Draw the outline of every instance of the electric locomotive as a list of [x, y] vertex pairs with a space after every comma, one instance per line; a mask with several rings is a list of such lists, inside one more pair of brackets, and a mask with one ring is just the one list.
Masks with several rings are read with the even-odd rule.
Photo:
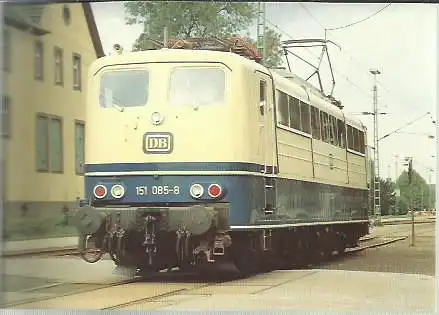
[[[311, 253], [339, 250], [356, 243], [360, 237], [368, 232], [367, 205], [367, 157], [365, 153], [365, 128], [361, 123], [345, 118], [341, 111], [299, 79], [288, 79], [284, 74], [270, 70], [248, 57], [253, 51], [244, 44], [239, 45], [234, 41], [235, 52], [199, 49], [161, 49], [120, 54], [99, 58], [90, 66], [87, 103], [86, 162], [84, 166], [85, 182], [85, 196], [75, 214], [83, 257], [88, 262], [97, 262], [104, 253], [108, 253], [117, 265], [130, 266], [153, 272], [178, 266], [181, 270], [194, 269], [232, 262], [242, 273], [277, 268], [280, 261], [288, 264], [309, 257]], [[352, 136], [355, 129], [356, 151], [350, 149], [349, 137], [342, 130], [347, 125]], [[315, 108], [318, 112], [319, 139], [311, 132]], [[307, 104], [302, 113], [294, 113], [293, 102]], [[89, 257], [90, 249], [98, 253]]]

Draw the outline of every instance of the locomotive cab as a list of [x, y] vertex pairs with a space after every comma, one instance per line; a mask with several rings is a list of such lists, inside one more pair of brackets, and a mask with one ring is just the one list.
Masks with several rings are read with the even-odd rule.
[[259, 194], [254, 188], [264, 192], [265, 183], [263, 175], [275, 171], [275, 148], [273, 116], [273, 83], [268, 71], [253, 61], [228, 52], [175, 50], [162, 50], [139, 52], [101, 58], [92, 65], [90, 71], [87, 117], [85, 181], [85, 205], [77, 213], [77, 224], [82, 235], [98, 237], [101, 248], [105, 246], [118, 264], [127, 264], [131, 261], [144, 261], [148, 268], [163, 268], [169, 259], [179, 265], [200, 256], [211, 263], [215, 256], [222, 256], [231, 243], [230, 226], [243, 224], [262, 216], [274, 194]]

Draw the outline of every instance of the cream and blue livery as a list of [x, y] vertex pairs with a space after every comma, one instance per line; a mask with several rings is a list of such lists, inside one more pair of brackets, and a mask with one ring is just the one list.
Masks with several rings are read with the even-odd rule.
[[94, 61], [89, 71], [87, 114], [85, 179], [86, 194], [76, 214], [77, 225], [81, 235], [81, 249], [92, 242], [101, 252], [97, 257], [82, 256], [89, 262], [97, 261], [102, 253], [108, 252], [116, 263], [153, 271], [177, 266], [181, 269], [207, 266], [231, 260], [242, 272], [254, 271], [280, 261], [290, 264], [314, 253], [340, 250], [356, 244], [359, 237], [368, 233], [368, 170], [366, 148], [366, 128], [360, 122], [345, 115], [342, 110], [305, 81], [290, 73], [269, 69], [256, 62], [231, 52], [176, 49], [159, 49], [104, 57]]

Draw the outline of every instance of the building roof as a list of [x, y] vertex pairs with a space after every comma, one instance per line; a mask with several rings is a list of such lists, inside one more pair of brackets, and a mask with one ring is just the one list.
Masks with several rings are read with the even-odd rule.
[[[36, 4], [26, 5], [9, 5], [4, 6], [4, 20], [6, 24], [13, 26], [21, 30], [29, 31], [33, 34], [39, 36], [48, 34], [50, 31], [43, 28], [39, 25], [39, 22], [44, 9], [44, 4], [40, 5]], [[85, 2], [81, 4], [84, 11], [85, 18], [88, 26], [89, 33], [91, 37], [97, 58], [105, 56], [92, 10], [90, 3]]]
[[[4, 20], [6, 24], [13, 26], [21, 30], [29, 30], [32, 34], [40, 36], [50, 33], [49, 31], [41, 27], [30, 18], [22, 9], [25, 8], [25, 5], [17, 6], [8, 4], [4, 6]], [[37, 6], [39, 10], [37, 10], [41, 15], [41, 5], [34, 5], [36, 9]]]
[[105, 55], [102, 44], [94, 17], [93, 12], [91, 6], [89, 2], [83, 2], [82, 5], [87, 23], [90, 35], [93, 43], [97, 58], [99, 58], [105, 56]]

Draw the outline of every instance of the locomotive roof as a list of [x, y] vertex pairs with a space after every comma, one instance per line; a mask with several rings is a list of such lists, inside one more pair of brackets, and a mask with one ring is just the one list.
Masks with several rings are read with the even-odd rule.
[[138, 63], [146, 61], [144, 60], [163, 61], [175, 61], [177, 62], [182, 60], [182, 58], [187, 61], [208, 61], [210, 62], [215, 61], [222, 62], [226, 64], [232, 62], [240, 63], [260, 71], [267, 72], [266, 68], [260, 64], [254, 61], [231, 52], [207, 50], [173, 49], [161, 48], [163, 49], [157, 49], [119, 54], [102, 57], [94, 61], [90, 68], [91, 73], [95, 72], [99, 69], [106, 65], [122, 63]]
[[[173, 49], [162, 48], [150, 50], [133, 52], [129, 52], [107, 56], [99, 58], [93, 62], [89, 69], [89, 73], [93, 74], [106, 65], [126, 63], [140, 63], [146, 60], [163, 61], [181, 61], [183, 57], [187, 61], [215, 61], [222, 62], [226, 65], [231, 62], [240, 64], [252, 69], [267, 73], [268, 69], [261, 64], [232, 52], [216, 51], [211, 50]], [[294, 96], [315, 106], [338, 118], [343, 119], [343, 111], [333, 104], [317, 89], [308, 82], [297, 76], [289, 72], [273, 69], [269, 69], [277, 85], [281, 87], [284, 91], [295, 95]], [[346, 123], [361, 129], [365, 128], [361, 121], [345, 114], [344, 115]]]

